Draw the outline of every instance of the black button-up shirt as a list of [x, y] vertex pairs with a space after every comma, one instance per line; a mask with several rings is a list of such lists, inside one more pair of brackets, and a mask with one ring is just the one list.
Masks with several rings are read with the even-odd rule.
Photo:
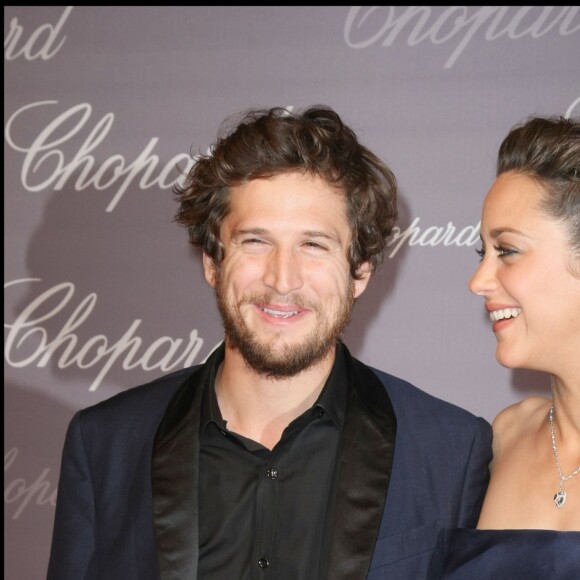
[[229, 431], [218, 407], [214, 386], [219, 360], [211, 371], [202, 406], [200, 450], [199, 504], [199, 560], [198, 577], [202, 580], [317, 580], [328, 558], [328, 537], [333, 505], [337, 459], [344, 418], [347, 387], [344, 356], [339, 346], [332, 371], [316, 403], [286, 427], [279, 442], [271, 451], [254, 441]]

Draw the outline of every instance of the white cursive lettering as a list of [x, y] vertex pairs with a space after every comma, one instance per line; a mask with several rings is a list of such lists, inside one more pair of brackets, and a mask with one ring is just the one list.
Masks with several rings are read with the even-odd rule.
[[[126, 332], [114, 343], [102, 334], [93, 336], [81, 344], [75, 331], [86, 321], [95, 308], [97, 301], [97, 293], [91, 293], [78, 303], [60, 330], [53, 337], [43, 324], [70, 306], [75, 292], [75, 285], [65, 281], [41, 293], [27, 305], [12, 323], [3, 323], [8, 330], [4, 352], [5, 360], [11, 367], [20, 368], [32, 365], [42, 368], [54, 360], [58, 368], [76, 367], [80, 369], [88, 369], [100, 364], [100, 370], [88, 390], [95, 391], [115, 363], [119, 361], [124, 370], [139, 368], [149, 371], [157, 368], [167, 372], [180, 365], [184, 367], [193, 365], [204, 342], [194, 328], [186, 339], [163, 336], [148, 346], [143, 346], [143, 339], [135, 334], [142, 322], [139, 318], [132, 322]], [[30, 278], [15, 280], [5, 283], [5, 289], [19, 285], [37, 283], [41, 279]]]
[[565, 114], [565, 118], [570, 118], [576, 114], [574, 112], [576, 108], [580, 107], [580, 96], [579, 98], [572, 102], [568, 108]]
[[[62, 47], [66, 39], [64, 35], [56, 45], [57, 38], [61, 31], [74, 6], [67, 6], [56, 25], [44, 24], [35, 29], [25, 41], [22, 37], [24, 32], [23, 28], [19, 23], [17, 18], [12, 18], [4, 42], [5, 60], [10, 61], [15, 60], [21, 56], [30, 61], [40, 58], [45, 61], [51, 59]], [[45, 33], [48, 33], [45, 39], [42, 38]], [[20, 47], [18, 45], [22, 39]]]
[[[92, 186], [96, 191], [119, 185], [106, 211], [111, 213], [134, 180], [141, 174], [139, 185], [142, 190], [157, 186], [162, 189], [171, 188], [175, 180], [176, 167], [185, 160], [185, 172], [189, 169], [195, 161], [187, 154], [178, 154], [171, 159], [154, 175], [161, 160], [153, 152], [158, 141], [156, 137], [152, 138], [135, 160], [129, 164], [121, 154], [113, 155], [98, 164], [92, 153], [101, 144], [112, 128], [114, 121], [114, 113], [107, 113], [95, 124], [76, 153], [70, 159], [66, 159], [65, 152], [58, 147], [71, 139], [84, 129], [92, 113], [91, 104], [84, 103], [74, 106], [57, 116], [27, 145], [17, 143], [13, 125], [20, 116], [35, 108], [55, 105], [58, 101], [39, 101], [23, 106], [10, 116], [6, 124], [5, 137], [8, 144], [15, 150], [25, 154], [21, 172], [21, 182], [26, 191], [37, 192], [51, 187], [55, 190], [61, 190], [74, 179], [73, 174], [78, 173], [73, 185], [77, 192]], [[44, 177], [39, 177], [42, 170]]]
[[[538, 38], [553, 30], [558, 24], [557, 33], [561, 36], [567, 36], [580, 31], [580, 23], [573, 22], [579, 10], [579, 6], [521, 6], [517, 7], [505, 6], [450, 6], [435, 18], [434, 11], [440, 7], [422, 6], [352, 6], [348, 12], [344, 29], [344, 39], [348, 46], [357, 49], [363, 49], [380, 42], [383, 47], [391, 47], [403, 30], [407, 31], [407, 46], [415, 46], [428, 39], [432, 44], [444, 44], [456, 36], [460, 40], [445, 64], [445, 68], [452, 67], [480, 28], [486, 25], [484, 36], [485, 40], [492, 41], [504, 35], [513, 40], [527, 36]], [[404, 8], [403, 13], [397, 14], [397, 8]], [[515, 8], [515, 13], [509, 14]]]
[[[19, 503], [11, 518], [14, 520], [18, 519], [32, 500], [34, 499], [37, 505], [42, 505], [49, 504], [54, 507], [56, 503], [57, 489], [52, 484], [48, 477], [50, 473], [50, 468], [44, 468], [35, 481], [29, 484], [22, 478], [17, 478], [8, 482], [5, 475], [4, 502], [6, 504]], [[18, 449], [13, 447], [5, 453], [4, 464], [4, 470], [5, 474], [10, 470], [18, 455]]]
[[398, 252], [403, 244], [407, 242], [409, 246], [436, 246], [442, 244], [445, 246], [455, 245], [456, 246], [472, 246], [479, 240], [480, 222], [474, 226], [467, 226], [458, 231], [451, 221], [445, 227], [435, 226], [430, 226], [422, 232], [419, 226], [420, 217], [416, 217], [407, 229], [403, 230], [396, 225], [393, 229], [393, 235], [386, 247], [394, 247], [388, 255], [389, 258], [393, 258]]

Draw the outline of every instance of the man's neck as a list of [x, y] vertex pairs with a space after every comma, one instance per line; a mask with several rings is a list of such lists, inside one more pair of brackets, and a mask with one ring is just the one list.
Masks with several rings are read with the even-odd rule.
[[226, 345], [225, 357], [217, 373], [215, 385], [217, 399], [221, 414], [227, 424], [229, 430], [258, 442], [271, 450], [278, 442], [286, 426], [314, 404], [319, 396], [331, 371], [335, 358], [335, 349], [331, 350], [325, 358], [297, 375], [278, 379], [265, 376], [249, 367], [237, 349], [231, 349]]

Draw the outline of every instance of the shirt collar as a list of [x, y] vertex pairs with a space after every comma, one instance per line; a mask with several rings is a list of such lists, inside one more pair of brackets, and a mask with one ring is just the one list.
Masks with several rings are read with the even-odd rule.
[[[344, 424], [344, 419], [348, 381], [345, 350], [344, 344], [340, 341], [337, 345], [334, 364], [323, 388], [312, 408], [320, 408], [324, 410], [338, 427], [342, 428]], [[224, 359], [225, 348], [222, 344], [205, 364], [209, 365], [208, 382], [205, 389], [201, 410], [201, 432], [203, 433], [208, 423], [214, 422], [220, 427], [225, 428], [225, 423], [220, 411], [215, 392], [215, 381], [219, 367]]]
[[322, 408], [331, 418], [338, 427], [342, 428], [344, 423], [348, 378], [345, 354], [343, 343], [339, 342], [336, 348], [335, 360], [328, 378], [314, 406]]
[[203, 433], [210, 422], [215, 422], [221, 428], [225, 428], [225, 423], [223, 419], [217, 402], [217, 398], [215, 392], [215, 385], [217, 373], [220, 366], [223, 361], [225, 353], [225, 343], [222, 343], [216, 350], [211, 357], [207, 360], [205, 364], [209, 365], [209, 371], [207, 375], [207, 384], [205, 385], [203, 398], [201, 408], [201, 419], [200, 423], [201, 433]]

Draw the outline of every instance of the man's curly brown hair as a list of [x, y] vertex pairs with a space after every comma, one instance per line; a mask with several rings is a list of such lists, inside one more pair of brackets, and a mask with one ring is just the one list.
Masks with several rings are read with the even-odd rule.
[[338, 114], [328, 106], [317, 105], [295, 113], [281, 107], [248, 110], [232, 128], [223, 126], [209, 154], [197, 156], [182, 185], [176, 184], [173, 191], [180, 206], [174, 220], [188, 229], [190, 243], [201, 248], [218, 265], [223, 260], [224, 251], [220, 236], [220, 228], [229, 210], [229, 188], [260, 178], [271, 178], [284, 173], [299, 172], [319, 177], [344, 193], [352, 237], [348, 258], [352, 278], [358, 278], [361, 264], [368, 262], [373, 273], [383, 260], [383, 254], [397, 217], [397, 181], [389, 167], [367, 148], [360, 144], [353, 130], [343, 123]]

